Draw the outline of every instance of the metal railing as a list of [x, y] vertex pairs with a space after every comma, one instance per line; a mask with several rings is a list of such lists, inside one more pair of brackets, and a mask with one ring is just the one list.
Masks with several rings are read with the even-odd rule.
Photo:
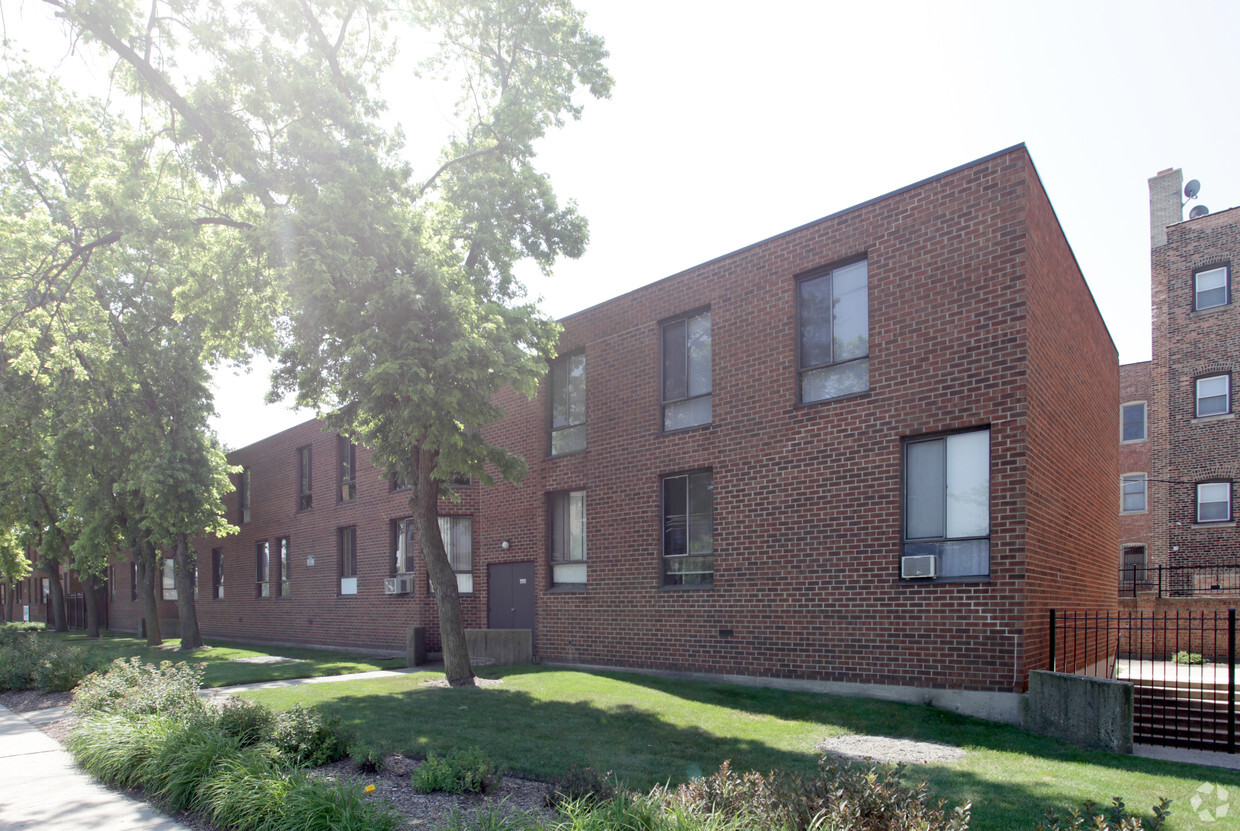
[[1158, 597], [1240, 597], [1240, 564], [1232, 565], [1188, 566], [1130, 566], [1119, 569], [1119, 597], [1136, 597], [1138, 593], [1156, 591]]

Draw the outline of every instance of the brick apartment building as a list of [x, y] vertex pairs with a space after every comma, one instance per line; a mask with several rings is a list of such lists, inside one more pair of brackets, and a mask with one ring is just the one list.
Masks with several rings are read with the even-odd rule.
[[[521, 486], [458, 484], [459, 501], [441, 502], [441, 525], [458, 578], [466, 627], [533, 628], [536, 657], [544, 663], [684, 672], [920, 701], [1016, 722], [1028, 670], [1046, 666], [1049, 607], [1116, 608], [1117, 540], [1117, 354], [1024, 145], [1011, 148], [696, 266], [566, 318], [557, 359], [537, 400], [502, 396], [506, 419], [488, 428], [489, 438], [526, 457], [530, 471]], [[206, 636], [400, 651], [409, 625], [427, 625], [432, 650], [439, 638], [426, 570], [406, 530], [407, 494], [371, 465], [368, 451], [325, 432], [313, 420], [234, 452], [229, 459], [245, 469], [226, 507], [240, 534], [199, 542], [199, 621]], [[128, 563], [117, 562], [111, 628], [137, 630], [141, 613]]]
[[1235, 524], [1233, 482], [1240, 477], [1240, 428], [1233, 403], [1232, 379], [1240, 365], [1240, 309], [1235, 302], [1230, 274], [1231, 262], [1240, 257], [1240, 207], [1183, 220], [1182, 173], [1177, 169], [1163, 171], [1150, 180], [1153, 348], [1151, 362], [1121, 366], [1122, 418], [1135, 437], [1136, 410], [1149, 403], [1142, 417], [1147, 425], [1142, 439], [1121, 443], [1121, 543], [1126, 569], [1121, 578], [1121, 594], [1159, 594], [1158, 567], [1162, 566], [1162, 599], [1195, 597], [1194, 608], [1203, 606], [1202, 597], [1226, 595], [1233, 606], [1240, 566], [1240, 535]]

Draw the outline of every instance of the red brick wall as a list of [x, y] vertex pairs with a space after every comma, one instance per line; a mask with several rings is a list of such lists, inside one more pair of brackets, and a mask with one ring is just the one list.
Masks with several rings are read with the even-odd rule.
[[[1153, 418], [1151, 365], [1148, 361], [1120, 366], [1120, 404], [1146, 401], [1146, 436], [1144, 440], [1119, 444], [1119, 476], [1132, 473], [1147, 473], [1147, 503], [1145, 512], [1119, 514], [1119, 540], [1121, 551], [1125, 545], [1141, 545], [1146, 547], [1148, 564], [1155, 565], [1162, 561], [1162, 551], [1156, 556], [1152, 546], [1151, 527], [1151, 494], [1154, 489], [1166, 487], [1161, 483], [1153, 482], [1152, 466], [1150, 432]], [[1117, 504], [1122, 510], [1122, 499], [1117, 485]]]

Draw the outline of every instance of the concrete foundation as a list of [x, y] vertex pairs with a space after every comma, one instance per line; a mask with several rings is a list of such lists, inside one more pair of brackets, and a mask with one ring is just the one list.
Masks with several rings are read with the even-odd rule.
[[519, 665], [533, 663], [532, 638], [532, 631], [528, 629], [467, 629], [465, 633], [471, 663], [475, 666]]
[[406, 647], [406, 666], [411, 667], [419, 666], [427, 662], [426, 641], [426, 626], [412, 626], [407, 628]]
[[1044, 671], [1031, 671], [1024, 709], [1024, 727], [1030, 731], [1072, 742], [1089, 748], [1129, 754], [1133, 751], [1133, 685], [1127, 682]]

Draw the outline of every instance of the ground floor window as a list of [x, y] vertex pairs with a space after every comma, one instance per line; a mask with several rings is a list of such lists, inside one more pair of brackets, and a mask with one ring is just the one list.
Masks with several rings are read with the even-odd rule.
[[587, 581], [586, 550], [586, 491], [565, 491], [551, 494], [548, 498], [548, 551], [551, 569], [551, 582], [553, 586], [584, 586]]
[[351, 526], [338, 529], [338, 541], [340, 572], [340, 595], [357, 595], [357, 569], [356, 526]]
[[290, 537], [282, 537], [277, 540], [277, 565], [278, 571], [277, 580], [280, 597], [287, 597], [290, 593]]
[[270, 579], [271, 575], [270, 544], [266, 541], [259, 541], [256, 545], [256, 597], [269, 597], [271, 593], [271, 586]]
[[162, 596], [164, 600], [177, 600], [179, 596], [177, 591], [175, 579], [175, 560], [172, 558], [164, 558], [162, 561]]
[[456, 576], [458, 593], [473, 593], [472, 556], [472, 516], [442, 516], [438, 518], [440, 531], [449, 561]]
[[1134, 546], [1125, 546], [1122, 550], [1122, 579], [1125, 584], [1131, 587], [1135, 584], [1141, 584], [1147, 582], [1147, 554], [1145, 546], [1136, 545]]
[[932, 437], [906, 440], [904, 447], [904, 528], [903, 557], [932, 555], [937, 558], [937, 575], [942, 577], [985, 576], [989, 575], [989, 491], [990, 475], [989, 430], [984, 429]]
[[666, 476], [662, 480], [663, 574], [663, 585], [713, 585], [713, 471], [704, 470]]
[[214, 548], [211, 555], [212, 559], [212, 599], [224, 599], [223, 573], [223, 552], [221, 548]]

